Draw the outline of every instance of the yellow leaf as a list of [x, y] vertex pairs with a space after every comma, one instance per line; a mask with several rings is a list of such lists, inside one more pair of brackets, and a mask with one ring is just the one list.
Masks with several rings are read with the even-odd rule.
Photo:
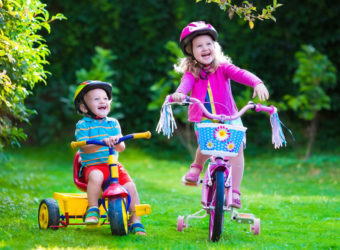
[[253, 29], [254, 25], [255, 24], [251, 21], [249, 21], [250, 30], [251, 29]]

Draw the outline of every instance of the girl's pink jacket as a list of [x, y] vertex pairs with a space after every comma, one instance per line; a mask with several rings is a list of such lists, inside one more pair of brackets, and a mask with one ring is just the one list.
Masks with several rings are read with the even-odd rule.
[[[211, 88], [215, 104], [216, 114], [221, 114], [232, 115], [238, 111], [232, 94], [230, 83], [230, 79], [236, 82], [253, 87], [262, 82], [258, 77], [250, 72], [240, 68], [230, 63], [221, 63], [216, 71], [212, 74], [208, 74], [208, 80], [196, 79], [195, 78], [192, 73], [188, 72], [184, 73], [180, 85], [176, 91], [187, 95], [191, 90], [191, 97], [194, 97], [204, 102], [206, 95], [209, 80]], [[189, 121], [194, 122], [200, 122], [202, 118], [203, 113], [198, 105], [190, 105], [188, 111]]]

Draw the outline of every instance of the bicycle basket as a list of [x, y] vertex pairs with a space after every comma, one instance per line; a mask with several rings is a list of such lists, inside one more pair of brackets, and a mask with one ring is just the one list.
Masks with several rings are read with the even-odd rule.
[[237, 156], [247, 128], [242, 126], [232, 125], [217, 123], [197, 123], [199, 138], [199, 143], [202, 154], [208, 155], [219, 156]]

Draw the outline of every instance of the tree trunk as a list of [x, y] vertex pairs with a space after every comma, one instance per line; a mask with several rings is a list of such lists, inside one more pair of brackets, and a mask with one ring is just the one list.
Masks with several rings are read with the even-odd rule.
[[318, 128], [318, 122], [319, 118], [318, 115], [318, 111], [315, 115], [314, 119], [312, 120], [308, 130], [308, 137], [309, 137], [307, 146], [306, 151], [305, 160], [306, 160], [310, 157], [312, 148], [315, 140], [316, 135]]
[[191, 124], [189, 123], [185, 123], [183, 127], [179, 124], [177, 124], [178, 128], [177, 130], [181, 144], [187, 149], [192, 157], [193, 158], [195, 157], [196, 149], [195, 144], [196, 137], [193, 129]]

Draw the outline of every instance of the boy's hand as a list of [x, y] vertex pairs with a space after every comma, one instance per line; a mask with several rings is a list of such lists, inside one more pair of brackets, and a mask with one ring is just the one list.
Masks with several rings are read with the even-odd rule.
[[267, 89], [263, 83], [261, 83], [255, 86], [253, 94], [252, 98], [255, 98], [256, 96], [257, 95], [260, 101], [263, 101], [268, 99], [269, 97], [269, 93]]
[[108, 147], [115, 147], [115, 144], [117, 144], [119, 140], [120, 137], [121, 139], [121, 136], [110, 136], [104, 139], [103, 140]]
[[183, 94], [178, 92], [175, 92], [175, 93], [171, 95], [173, 101], [176, 102], [182, 102], [186, 97], [187, 96]]

